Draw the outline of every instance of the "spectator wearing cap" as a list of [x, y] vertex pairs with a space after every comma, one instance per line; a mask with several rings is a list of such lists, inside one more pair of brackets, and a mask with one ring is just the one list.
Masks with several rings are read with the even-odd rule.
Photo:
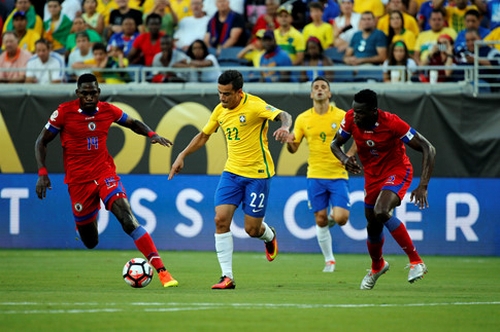
[[247, 38], [245, 32], [245, 21], [242, 15], [230, 9], [229, 0], [216, 0], [217, 11], [208, 22], [207, 31], [204, 38], [205, 43], [210, 47], [217, 49], [217, 54], [219, 54], [221, 49], [236, 46], [246, 46]]
[[254, 40], [241, 50], [237, 55], [237, 59], [244, 59], [250, 62], [256, 68], [260, 66], [260, 59], [264, 51], [262, 43], [262, 39], [266, 30], [262, 29], [256, 32]]
[[[287, 52], [283, 51], [276, 43], [274, 31], [269, 30], [264, 33], [262, 40], [264, 51], [260, 59], [260, 67], [273, 67], [292, 66], [292, 62]], [[270, 70], [268, 71], [261, 71], [261, 82], [290, 82], [290, 75], [289, 71]]]
[[0, 54], [0, 68], [4, 69], [23, 68], [21, 71], [0, 71], [0, 83], [24, 83], [25, 79], [25, 68], [28, 61], [31, 58], [32, 54], [26, 50], [21, 49], [18, 44], [18, 38], [13, 31], [8, 31], [3, 34], [2, 47], [5, 51]]
[[61, 0], [47, 0], [47, 6], [50, 13], [50, 16], [44, 20], [44, 29], [43, 38], [50, 42], [52, 45], [52, 50], [60, 54], [64, 54], [66, 50], [66, 42], [69, 34], [70, 34], [73, 23], [66, 15], [61, 12], [62, 11]]
[[37, 15], [33, 6], [30, 0], [16, 0], [14, 9], [9, 15], [6, 20], [2, 31], [14, 31], [13, 22], [13, 16], [16, 12], [20, 11], [25, 13], [27, 21], [27, 28], [35, 30], [41, 37], [43, 33], [43, 22], [40, 16]]
[[[451, 67], [454, 63], [453, 45], [453, 41], [452, 37], [447, 34], [440, 34], [437, 39], [437, 44], [434, 44], [430, 50], [428, 55], [423, 61], [420, 65], [427, 66], [444, 66]], [[450, 81], [453, 70], [451, 69], [441, 69], [437, 71], [438, 73], [438, 77], [437, 82], [441, 82]], [[429, 77], [425, 77], [420, 76], [420, 80], [422, 80], [425, 82], [429, 81]]]
[[309, 4], [310, 16], [313, 21], [305, 26], [302, 32], [304, 39], [307, 40], [311, 37], [316, 37], [321, 43], [323, 49], [333, 46], [333, 26], [323, 20], [323, 5], [318, 2], [313, 2]]
[[454, 29], [445, 26], [444, 13], [439, 9], [433, 9], [429, 19], [429, 23], [431, 28], [430, 30], [420, 32], [416, 40], [414, 52], [414, 59], [417, 64], [420, 65], [424, 62], [429, 54], [430, 49], [437, 43], [437, 40], [440, 35], [445, 34], [449, 35], [453, 40], [456, 38], [457, 34]]
[[278, 46], [289, 55], [293, 65], [301, 65], [304, 57], [305, 43], [302, 33], [292, 26], [292, 7], [288, 4], [284, 4], [278, 8], [277, 12], [278, 14], [278, 20], [280, 27], [274, 30], [275, 41]]
[[351, 42], [344, 55], [344, 62], [348, 65], [353, 65], [353, 66], [369, 64], [378, 65], [384, 62], [387, 56], [387, 39], [384, 33], [376, 28], [375, 18], [372, 12], [364, 12], [361, 17], [360, 26], [361, 30], [355, 33], [352, 38]]
[[280, 0], [265, 0], [266, 10], [265, 14], [259, 16], [256, 21], [252, 29], [252, 38], [255, 38], [256, 34], [259, 30], [274, 30], [279, 27], [279, 23], [277, 19], [277, 10], [280, 5]]
[[35, 53], [35, 43], [41, 37], [35, 30], [27, 28], [27, 21], [26, 14], [20, 11], [13, 14], [13, 23], [14, 29], [13, 31], [16, 35], [19, 41], [19, 47], [30, 52], [31, 54]]

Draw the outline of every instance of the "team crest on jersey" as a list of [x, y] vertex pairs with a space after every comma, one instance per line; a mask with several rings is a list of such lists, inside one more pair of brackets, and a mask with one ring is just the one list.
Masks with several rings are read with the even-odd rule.
[[81, 203], [77, 203], [74, 205], [74, 209], [78, 212], [81, 212], [83, 208], [82, 204]]
[[243, 114], [242, 113], [239, 117], [239, 120], [241, 124], [245, 124], [246, 122], [246, 116]]
[[371, 147], [375, 146], [375, 142], [371, 140], [367, 140], [366, 143], [369, 147]]
[[55, 120], [58, 116], [58, 110], [56, 110], [51, 114], [50, 119], [51, 121], [55, 121]]
[[277, 110], [278, 109], [273, 106], [268, 104], [265, 106], [265, 109], [271, 112], [273, 112]]
[[88, 125], [89, 130], [94, 131], [96, 128], [96, 124], [93, 122], [89, 122]]

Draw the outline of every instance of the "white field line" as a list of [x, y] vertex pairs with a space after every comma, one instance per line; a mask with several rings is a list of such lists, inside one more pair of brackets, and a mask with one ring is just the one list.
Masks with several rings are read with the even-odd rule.
[[[142, 312], [164, 312], [187, 311], [209, 310], [226, 309], [230, 307], [238, 309], [254, 309], [258, 308], [275, 309], [283, 308], [294, 309], [342, 308], [377, 308], [400, 307], [424, 307], [447, 306], [462, 306], [466, 305], [470, 306], [485, 305], [500, 305], [500, 301], [494, 301], [492, 302], [455, 302], [433, 303], [415, 303], [403, 304], [399, 303], [389, 304], [286, 304], [233, 303], [177, 303], [173, 302], [159, 303], [136, 302], [127, 304], [121, 303], [82, 303], [78, 302], [72, 303], [49, 303], [27, 302], [0, 302], [0, 315], [21, 314], [29, 315], [32, 314], [71, 314], [94, 313], [106, 313], [125, 312], [129, 311], [131, 307], [135, 307], [133, 312], [138, 312], [138, 307], [143, 307]], [[55, 306], [66, 307], [63, 309], [35, 309], [40, 307]], [[25, 309], [17, 310], [11, 308], [23, 306], [33, 307], [34, 309]], [[86, 307], [95, 307], [97, 306], [103, 306], [106, 308], [83, 308]]]

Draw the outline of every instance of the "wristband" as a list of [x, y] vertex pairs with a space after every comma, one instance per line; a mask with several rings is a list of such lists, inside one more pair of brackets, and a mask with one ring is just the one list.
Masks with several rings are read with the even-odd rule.
[[39, 168], [38, 172], [38, 176], [48, 176], [48, 172], [46, 168], [47, 167], [43, 167]]
[[155, 135], [156, 135], [156, 132], [152, 131], [150, 131], [150, 133], [149, 131], [147, 135], [150, 139], [151, 138]]

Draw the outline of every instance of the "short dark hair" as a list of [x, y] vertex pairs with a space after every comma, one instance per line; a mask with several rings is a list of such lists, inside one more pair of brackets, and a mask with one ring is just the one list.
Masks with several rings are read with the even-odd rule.
[[153, 19], [157, 19], [161, 22], [162, 21], [162, 17], [158, 14], [156, 13], [153, 13], [149, 14], [146, 18], [146, 25]]
[[371, 108], [375, 109], [378, 107], [377, 96], [376, 92], [372, 90], [368, 89], [365, 89], [360, 91], [354, 95], [354, 101], [358, 103], [362, 103], [367, 105]]
[[328, 87], [330, 87], [330, 83], [326, 77], [322, 76], [318, 76], [312, 81], [311, 86], [311, 88], [313, 84], [317, 81], [323, 81], [327, 83]]
[[97, 79], [95, 75], [90, 73], [86, 73], [79, 76], [77, 83], [77, 87], [80, 88], [82, 84], [87, 83], [91, 83], [96, 82], [97, 84]]
[[470, 9], [465, 12], [464, 17], [467, 16], [474, 16], [478, 18], [479, 20], [481, 16], [481, 15], [479, 11], [475, 9]]
[[43, 44], [47, 46], [47, 48], [51, 49], [52, 44], [51, 43], [51, 42], [46, 39], [42, 38], [38, 39], [35, 43], [35, 45], [39, 44]]
[[95, 42], [92, 48], [92, 52], [96, 51], [97, 50], [104, 50], [102, 51], [107, 52], [106, 45], [104, 43], [100, 42], [96, 42], [96, 44]]
[[321, 10], [323, 13], [324, 9], [324, 8], [322, 4], [318, 2], [310, 2], [308, 6], [310, 8], [308, 9], [313, 9], [313, 8]]
[[79, 37], [83, 37], [90, 41], [90, 38], [87, 32], [86, 31], [82, 31], [77, 33], [76, 32], [75, 39], [75, 40], [79, 38]]
[[241, 73], [239, 71], [235, 70], [226, 70], [228, 71], [224, 71], [219, 77], [218, 80], [218, 84], [225, 85], [232, 84], [233, 88], [233, 90], [237, 91], [243, 87], [243, 77]]

